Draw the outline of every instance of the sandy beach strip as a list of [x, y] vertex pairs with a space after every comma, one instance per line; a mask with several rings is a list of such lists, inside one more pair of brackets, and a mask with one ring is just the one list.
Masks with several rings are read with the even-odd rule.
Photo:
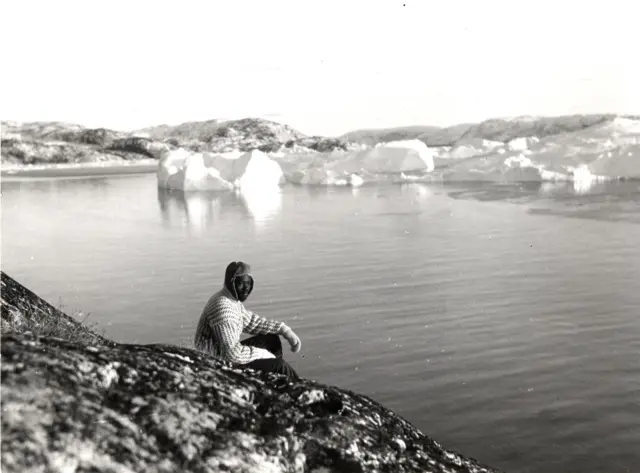
[[13, 165], [9, 166], [2, 166], [1, 173], [2, 181], [23, 180], [33, 178], [85, 178], [111, 176], [137, 174], [152, 173], [156, 172], [158, 166], [158, 162], [152, 158], [133, 162], [125, 162], [119, 161], [115, 162], [60, 164], [34, 165], [18, 166]]

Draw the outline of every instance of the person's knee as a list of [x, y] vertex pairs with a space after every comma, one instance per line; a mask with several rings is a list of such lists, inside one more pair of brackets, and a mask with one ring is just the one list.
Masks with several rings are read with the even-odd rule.
[[279, 335], [275, 334], [267, 334], [266, 339], [267, 345], [274, 354], [276, 353], [280, 353], [282, 348], [282, 344]]
[[266, 336], [265, 334], [265, 339], [272, 343], [276, 343], [279, 344], [281, 343], [280, 338], [278, 334], [267, 334]]

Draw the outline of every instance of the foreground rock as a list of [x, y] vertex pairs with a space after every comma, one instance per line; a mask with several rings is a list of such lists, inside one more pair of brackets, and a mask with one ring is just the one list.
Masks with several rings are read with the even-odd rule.
[[[68, 472], [216, 472], [488, 472], [493, 471], [442, 447], [404, 420], [367, 397], [311, 381], [290, 383], [278, 376], [234, 369], [219, 363], [196, 351], [167, 345], [83, 344], [55, 338], [39, 338], [33, 335], [12, 333], [2, 337], [2, 470], [7, 473], [39, 471]], [[25, 309], [42, 304], [37, 300], [14, 301], [4, 299], [2, 303]]]
[[33, 332], [43, 335], [54, 335], [60, 337], [69, 338], [85, 344], [115, 345], [115, 343], [98, 334], [87, 325], [59, 310], [16, 281], [5, 273], [1, 271], [0, 289], [1, 299], [0, 312], [1, 330], [2, 334], [9, 333], [18, 333]]

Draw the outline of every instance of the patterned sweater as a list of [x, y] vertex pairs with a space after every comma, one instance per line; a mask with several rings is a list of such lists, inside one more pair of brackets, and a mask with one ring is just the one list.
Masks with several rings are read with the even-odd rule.
[[223, 288], [211, 297], [204, 308], [197, 327], [194, 342], [196, 348], [222, 360], [237, 364], [245, 364], [255, 360], [272, 356], [265, 349], [241, 345], [240, 338], [241, 333], [258, 334], [281, 334], [286, 325], [282, 322], [266, 319], [246, 309], [243, 304], [235, 299], [228, 289]]

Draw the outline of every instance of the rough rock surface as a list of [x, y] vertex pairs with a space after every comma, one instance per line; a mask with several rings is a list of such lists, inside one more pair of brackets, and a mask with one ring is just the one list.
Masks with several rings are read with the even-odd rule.
[[341, 139], [353, 141], [371, 146], [374, 146], [379, 143], [417, 139], [422, 136], [427, 137], [443, 129], [442, 128], [433, 126], [407, 126], [405, 127], [400, 127], [377, 129], [362, 129], [349, 132], [341, 136]]
[[38, 296], [5, 273], [1, 272], [0, 288], [1, 302], [0, 309], [1, 333], [15, 332], [20, 333], [34, 331], [40, 334], [54, 333], [92, 344], [115, 345], [115, 343], [96, 333], [72, 317], [66, 314]]
[[523, 137], [538, 137], [538, 138], [577, 131], [596, 125], [613, 121], [618, 115], [608, 114], [606, 115], [576, 115], [553, 117], [518, 117], [511, 119], [490, 119], [473, 126], [462, 136], [467, 139], [480, 138], [488, 140], [506, 142]]
[[419, 139], [431, 147], [454, 146], [461, 140], [481, 139], [506, 143], [512, 140], [523, 137], [544, 137], [581, 130], [596, 125], [615, 120], [620, 115], [610, 114], [601, 114], [597, 115], [576, 115], [552, 117], [517, 117], [509, 119], [491, 119], [475, 124], [461, 124], [443, 128], [435, 127], [415, 127], [393, 128], [374, 130], [362, 130], [345, 134], [342, 138], [371, 145], [396, 139]]
[[184, 148], [192, 151], [217, 153], [258, 150], [265, 152], [275, 152], [295, 148], [294, 152], [326, 152], [349, 149], [353, 144], [344, 139], [315, 136], [309, 137], [286, 125], [267, 120], [247, 118], [242, 120], [223, 121], [213, 120], [201, 122], [189, 122], [173, 127], [165, 125], [144, 129], [129, 133], [101, 128], [88, 129], [78, 125], [55, 122], [36, 122], [32, 123], [2, 122], [2, 152], [4, 164], [13, 165], [79, 163], [114, 161], [132, 161], [149, 158], [160, 159], [166, 150]]
[[180, 145], [198, 152], [205, 151], [217, 153], [233, 151], [249, 151], [255, 149], [265, 152], [275, 152], [283, 148], [291, 148], [295, 145], [312, 150], [324, 152], [347, 149], [349, 145], [347, 140], [317, 136], [307, 136], [287, 125], [268, 120], [252, 118], [225, 121], [213, 120], [198, 122], [189, 122], [172, 127], [166, 125], [138, 130], [136, 134], [148, 136], [156, 140], [165, 140], [175, 145]]
[[326, 153], [356, 150], [362, 146], [371, 147], [384, 142], [418, 139], [431, 147], [449, 147], [475, 140], [487, 140], [505, 143], [521, 138], [535, 137], [539, 138], [573, 132], [614, 121], [618, 115], [603, 114], [550, 117], [517, 117], [509, 119], [492, 119], [474, 124], [460, 124], [449, 127], [415, 126], [373, 130], [369, 129], [350, 132], [338, 137], [307, 136], [287, 125], [264, 119], [246, 118], [238, 120], [189, 122], [174, 126], [163, 125], [138, 130], [131, 133], [100, 128], [88, 129], [78, 125], [53, 122], [22, 123], [2, 121], [2, 152], [4, 164], [15, 166], [30, 164], [99, 162], [106, 161], [132, 161], [149, 158], [160, 159], [165, 150], [181, 148], [196, 152], [222, 153], [251, 151], [255, 149], [268, 153], [282, 153], [296, 156], [314, 152]]
[[[224, 472], [487, 472], [494, 471], [456, 453], [445, 449], [404, 420], [367, 397], [307, 380], [291, 383], [279, 376], [232, 368], [193, 350], [165, 345], [131, 345], [108, 343], [83, 344], [56, 338], [43, 338], [28, 334], [10, 333], [2, 337], [2, 471], [7, 473], [44, 471], [61, 472]], [[31, 291], [16, 290], [3, 295], [3, 303], [29, 311], [42, 304]]]
[[2, 159], [3, 165], [31, 165], [77, 163], [91, 163], [127, 161], [138, 159], [145, 157], [138, 153], [122, 150], [107, 150], [88, 145], [62, 142], [34, 141], [24, 141], [16, 139], [4, 139], [1, 141]]

